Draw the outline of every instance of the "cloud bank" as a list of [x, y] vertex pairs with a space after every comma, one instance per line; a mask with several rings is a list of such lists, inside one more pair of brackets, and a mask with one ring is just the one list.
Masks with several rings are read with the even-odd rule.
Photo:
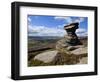
[[79, 22], [79, 23], [84, 21], [86, 19], [83, 17], [79, 17], [76, 19], [71, 18], [73, 17], [54, 17], [55, 20], [64, 20], [68, 23]]
[[76, 30], [76, 34], [81, 37], [83, 37], [87, 36], [87, 32], [86, 29], [80, 28]]
[[[31, 36], [54, 36], [63, 37], [66, 33], [66, 31], [62, 28], [54, 27], [56, 28], [53, 27], [49, 28], [51, 27], [39, 26], [33, 26], [29, 25], [28, 31], [28, 35]], [[87, 36], [87, 31], [84, 29], [82, 28], [80, 28], [76, 30], [77, 35], [80, 36]]]
[[33, 26], [29, 25], [28, 31], [28, 35], [31, 36], [57, 36], [61, 37], [66, 34], [66, 31], [63, 29], [55, 27], [51, 27], [39, 26]]

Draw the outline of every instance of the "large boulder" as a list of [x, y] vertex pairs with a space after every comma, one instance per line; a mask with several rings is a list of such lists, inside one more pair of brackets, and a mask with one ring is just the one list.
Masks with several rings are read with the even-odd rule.
[[54, 50], [53, 51], [49, 51], [41, 53], [35, 56], [34, 59], [35, 60], [41, 61], [45, 63], [49, 63], [55, 60], [56, 59], [58, 54], [57, 55], [58, 51]]

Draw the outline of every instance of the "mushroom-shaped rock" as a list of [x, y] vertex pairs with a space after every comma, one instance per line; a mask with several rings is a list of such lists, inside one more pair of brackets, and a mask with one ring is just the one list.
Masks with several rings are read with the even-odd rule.
[[71, 45], [77, 45], [82, 44], [79, 40], [75, 32], [77, 28], [78, 30], [79, 26], [79, 23], [72, 23], [68, 25], [63, 26], [65, 27], [64, 28], [66, 31], [68, 35], [65, 36], [67, 43], [69, 43]]
[[79, 28], [78, 24], [79, 26], [79, 23], [71, 23], [71, 24], [64, 26], [65, 31], [66, 29], [67, 35], [63, 36], [65, 37], [63, 38], [57, 42], [56, 47], [56, 49], [66, 48], [70, 46], [73, 46], [82, 45], [82, 44], [78, 38], [75, 32], [77, 28], [78, 29]]

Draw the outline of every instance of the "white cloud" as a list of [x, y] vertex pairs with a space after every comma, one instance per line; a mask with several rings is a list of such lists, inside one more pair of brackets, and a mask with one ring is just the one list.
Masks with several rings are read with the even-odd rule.
[[80, 28], [76, 30], [77, 35], [80, 36], [87, 36], [87, 34], [88, 34], [86, 29]]
[[74, 19], [70, 17], [54, 17], [55, 20], [65, 20], [67, 24], [68, 23], [79, 22], [79, 23], [84, 21], [85, 18], [84, 17], [80, 17], [76, 19]]
[[83, 28], [80, 28], [75, 31], [78, 33], [85, 32], [87, 31]]
[[82, 17], [79, 18], [75, 20], [75, 22], [79, 22], [79, 23], [84, 21], [84, 18]]
[[65, 19], [66, 21], [66, 17], [64, 17], [58, 16], [59, 17], [55, 16], [57, 17], [54, 17], [54, 19], [58, 19], [61, 20]]
[[72, 23], [72, 21], [71, 17], [54, 17], [55, 20], [64, 20], [69, 23]]
[[29, 37], [30, 35], [33, 36], [64, 36], [66, 33], [66, 31], [62, 28], [63, 29], [55, 27], [54, 28], [52, 27], [38, 26], [32, 26], [30, 24], [28, 29]]

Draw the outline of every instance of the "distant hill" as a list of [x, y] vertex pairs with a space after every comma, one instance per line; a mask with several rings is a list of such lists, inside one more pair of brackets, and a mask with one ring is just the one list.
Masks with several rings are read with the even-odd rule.
[[31, 40], [46, 40], [57, 39], [61, 39], [63, 37], [53, 36], [28, 36], [28, 39]]

